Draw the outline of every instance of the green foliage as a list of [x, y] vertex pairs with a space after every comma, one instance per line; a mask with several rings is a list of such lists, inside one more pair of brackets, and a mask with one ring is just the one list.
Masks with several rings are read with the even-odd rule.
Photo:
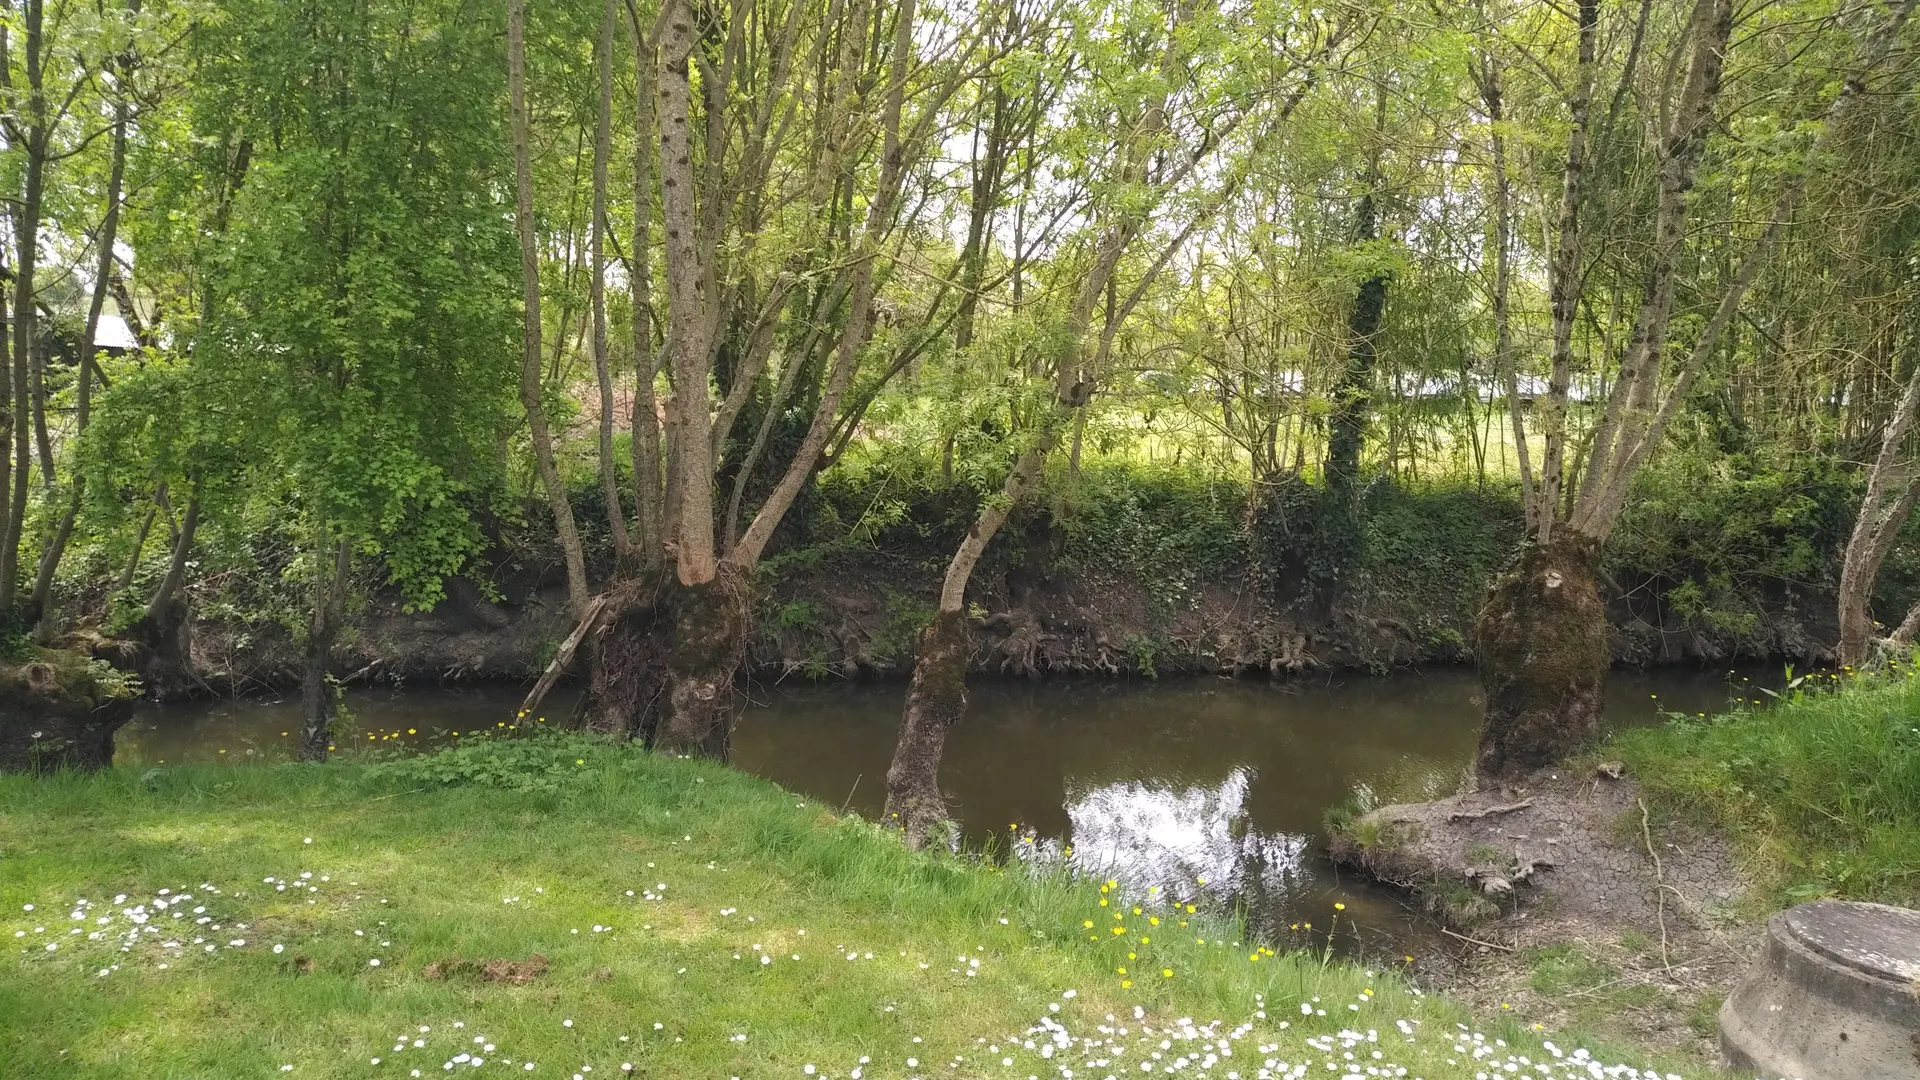
[[932, 622], [938, 611], [935, 605], [919, 598], [887, 588], [884, 593], [886, 620], [872, 640], [871, 650], [876, 657], [901, 660], [911, 657], [917, 649], [921, 632]]
[[1608, 568], [1623, 588], [1651, 584], [1679, 616], [1721, 633], [1740, 635], [1752, 632], [1758, 602], [1784, 584], [1813, 584], [1832, 578], [1859, 506], [1863, 482], [1830, 457], [1803, 454], [1779, 462], [1749, 451], [1725, 455], [1698, 448], [1679, 451], [1657, 468], [1642, 470], [1626, 513], [1605, 549]]
[[1165, 646], [1165, 642], [1151, 635], [1142, 635], [1136, 634], [1128, 637], [1124, 645], [1134, 670], [1150, 679], [1157, 678], [1156, 660]]
[[524, 793], [559, 793], [593, 781], [598, 773], [587, 768], [590, 761], [596, 770], [620, 752], [617, 746], [601, 736], [538, 725], [502, 735], [483, 732], [434, 753], [405, 756], [369, 767], [368, 777], [406, 785], [449, 786], [473, 785]]
[[1770, 898], [1778, 902], [1828, 895], [1909, 905], [1920, 900], [1920, 881], [1912, 870], [1920, 864], [1920, 673], [1909, 665], [1892, 674], [1850, 677], [1803, 676], [1769, 708], [1743, 707], [1702, 719], [1674, 715], [1664, 727], [1623, 731], [1614, 737], [1619, 753], [1643, 779], [1643, 784], [1675, 810], [1700, 815], [1736, 836], [1754, 860]]
[[208, 532], [245, 532], [246, 519], [292, 518], [294, 545], [276, 565], [298, 583], [312, 582], [342, 539], [376, 560], [384, 577], [412, 606], [428, 606], [481, 541], [471, 513], [498, 490], [513, 397], [513, 247], [497, 177], [502, 110], [474, 106], [499, 99], [502, 65], [495, 23], [454, 4], [316, 5], [297, 18], [279, 3], [238, 2], [187, 39], [195, 60], [186, 130], [165, 129], [175, 160], [156, 182], [159, 214], [142, 215], [131, 227], [145, 267], [192, 282], [193, 307], [163, 353], [131, 369], [102, 399], [89, 444], [97, 493], [106, 500], [168, 482], [178, 503], [189, 489], [201, 498]]
[[[1518, 539], [1518, 506], [1514, 494], [1505, 488], [1486, 491], [1464, 485], [1410, 485], [1374, 484], [1369, 488], [1362, 521], [1365, 563], [1372, 586], [1386, 595], [1428, 597], [1426, 607], [1435, 614], [1470, 617], [1481, 600], [1480, 591]], [[1458, 632], [1447, 628], [1445, 641], [1458, 645]]]
[[816, 629], [821, 623], [825, 613], [820, 605], [807, 598], [794, 598], [774, 607], [768, 617], [768, 623], [775, 630], [806, 631]]
[[1083, 467], [1078, 483], [1066, 494], [1069, 510], [1059, 517], [1069, 536], [1067, 555], [1083, 565], [1136, 574], [1149, 581], [1180, 583], [1219, 574], [1245, 556], [1242, 526], [1246, 504], [1246, 485], [1221, 476], [1163, 465], [1102, 461]]

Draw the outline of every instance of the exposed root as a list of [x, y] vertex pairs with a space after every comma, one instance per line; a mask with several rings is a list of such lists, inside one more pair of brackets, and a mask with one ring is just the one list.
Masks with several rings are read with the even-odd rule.
[[1666, 891], [1671, 887], [1666, 884], [1663, 865], [1651, 839], [1648, 811], [1644, 799], [1637, 798], [1643, 843], [1647, 852], [1653, 863], [1655, 875], [1656, 908], [1660, 933], [1662, 964], [1670, 972], [1672, 967], [1668, 932], [1665, 914], [1665, 903]]
[[1477, 820], [1492, 816], [1507, 814], [1531, 807], [1534, 803], [1530, 798], [1511, 804], [1490, 807], [1482, 810], [1468, 812], [1462, 811], [1448, 814], [1449, 822], [1465, 820]]

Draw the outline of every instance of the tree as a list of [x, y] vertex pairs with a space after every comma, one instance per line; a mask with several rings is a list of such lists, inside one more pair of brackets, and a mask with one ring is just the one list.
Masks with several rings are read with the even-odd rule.
[[[511, 241], [496, 189], [500, 113], [470, 107], [477, 101], [502, 101], [496, 27], [459, 4], [401, 5], [365, 0], [352, 5], [241, 3], [197, 37], [194, 145], [205, 164], [198, 204], [228, 221], [222, 246], [192, 253], [206, 286], [185, 364], [196, 373], [190, 383], [233, 456], [190, 462], [188, 474], [235, 468], [250, 498], [274, 501], [294, 517], [298, 556], [290, 570], [304, 585], [301, 758], [321, 761], [331, 747], [333, 650], [357, 576], [374, 570], [416, 605], [430, 604], [480, 540], [469, 512], [504, 467], [497, 450], [508, 420]], [[251, 147], [243, 174], [233, 168], [233, 146]]]
[[[1870, 607], [1875, 580], [1884, 561], [1894, 547], [1920, 493], [1920, 473], [1905, 446], [1920, 408], [1920, 366], [1916, 364], [1882, 439], [1880, 450], [1869, 470], [1867, 486], [1857, 518], [1844, 553], [1838, 591], [1839, 663], [1851, 667], [1862, 667], [1872, 659], [1872, 623]], [[1889, 645], [1894, 648], [1909, 647], [1920, 629], [1920, 604], [1916, 604], [1890, 636]]]
[[[1492, 586], [1477, 625], [1477, 650], [1488, 704], [1475, 768], [1484, 782], [1499, 781], [1552, 764], [1596, 732], [1601, 691], [1611, 656], [1600, 586], [1599, 551], [1624, 510], [1633, 478], [1661, 440], [1794, 211], [1820, 156], [1869, 76], [1888, 53], [1913, 7], [1905, 2], [1868, 30], [1853, 72], [1820, 117], [1819, 134], [1781, 179], [1764, 227], [1748, 242], [1688, 349], [1668, 376], [1665, 369], [1697, 172], [1715, 121], [1730, 46], [1733, 11], [1727, 0], [1698, 0], [1684, 29], [1685, 71], [1673, 96], [1656, 111], [1654, 210], [1634, 320], [1598, 422], [1583, 444], [1569, 449], [1566, 416], [1574, 365], [1572, 342], [1593, 233], [1581, 215], [1592, 205], [1590, 152], [1597, 146], [1593, 95], [1600, 76], [1600, 5], [1582, 0], [1576, 18], [1577, 55], [1568, 100], [1569, 126], [1549, 282], [1552, 310], [1551, 376], [1542, 409], [1543, 455], [1536, 469], [1529, 460], [1520, 412], [1513, 412], [1527, 509], [1527, 542]], [[1635, 74], [1645, 27], [1635, 24], [1609, 111], [1597, 130], [1609, 133]]]
[[[1094, 315], [1132, 246], [1146, 234], [1155, 216], [1213, 154], [1220, 141], [1248, 119], [1238, 109], [1205, 118], [1187, 142], [1176, 139], [1172, 116], [1208, 96], [1189, 63], [1202, 49], [1244, 30], [1198, 4], [1179, 2], [1163, 8], [1151, 4], [1117, 13], [1153, 30], [1135, 38], [1134, 51], [1087, 58], [1134, 74], [1114, 100], [1082, 102], [1088, 121], [1124, 132], [1112, 161], [1113, 174], [1078, 207], [1091, 219], [1070, 302], [1042, 336], [1037, 373], [1050, 384], [1048, 400], [1038, 406], [999, 491], [989, 497], [947, 564], [934, 617], [921, 635], [898, 742], [888, 773], [887, 819], [903, 828], [909, 843], [917, 847], [947, 812], [937, 784], [946, 733], [963, 718], [967, 706], [966, 677], [972, 642], [964, 596], [975, 567], [1016, 506], [1039, 484], [1049, 455], [1093, 396], [1101, 363], [1121, 323], [1190, 235], [1239, 183], [1240, 175], [1230, 169], [1221, 189], [1198, 197], [1187, 225], [1167, 242], [1122, 303], [1111, 305], [1096, 348], [1087, 347]], [[1303, 62], [1289, 66], [1271, 125], [1281, 125], [1316, 81], [1323, 58], [1346, 35], [1346, 28], [1304, 15], [1258, 31], [1285, 39], [1289, 30], [1305, 30], [1315, 40]]]
[[[981, 46], [971, 28], [935, 23], [921, 42], [913, 0], [881, 6], [858, 0], [811, 24], [798, 2], [776, 13], [777, 31], [749, 33], [750, 5], [697, 12], [683, 0], [668, 0], [649, 30], [636, 18], [637, 87], [653, 96], [638, 112], [636, 141], [658, 132], [658, 183], [666, 300], [661, 366], [672, 389], [656, 459], [652, 426], [653, 364], [645, 357], [650, 195], [642, 188], [654, 161], [637, 153], [633, 274], [636, 363], [634, 474], [640, 519], [610, 587], [585, 612], [569, 642], [590, 644], [590, 722], [601, 729], [639, 736], [660, 749], [725, 757], [731, 720], [732, 686], [750, 624], [752, 571], [834, 440], [851, 438], [861, 407], [852, 393], [874, 334], [874, 300], [898, 254], [889, 247], [902, 230], [901, 195], [909, 174], [933, 147], [948, 104]], [[806, 417], [785, 463], [750, 506], [776, 426], [797, 403]], [[734, 428], [760, 394], [760, 422], [749, 447], [741, 453]], [[530, 708], [571, 657], [566, 648], [528, 699]], [[865, 35], [876, 28], [890, 32], [887, 48], [870, 48]], [[732, 495], [723, 517], [714, 496], [730, 476]], [[608, 512], [621, 514], [619, 493], [613, 491]], [[613, 468], [602, 460], [603, 489]], [[904, 364], [888, 364], [882, 382]]]

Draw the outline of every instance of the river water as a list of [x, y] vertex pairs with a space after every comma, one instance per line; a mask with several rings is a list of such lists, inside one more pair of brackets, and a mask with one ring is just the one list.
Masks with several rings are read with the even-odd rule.
[[[1266, 941], [1322, 946], [1394, 959], [1435, 945], [1431, 933], [1393, 893], [1341, 877], [1320, 850], [1324, 810], [1353, 796], [1382, 801], [1444, 796], [1464, 783], [1475, 746], [1481, 707], [1477, 678], [1468, 670], [1446, 669], [1384, 677], [1342, 676], [1282, 684], [1212, 679], [1112, 682], [976, 683], [967, 720], [950, 734], [941, 780], [970, 843], [1028, 859], [1071, 852], [1076, 867], [1125, 880], [1128, 887], [1241, 905]], [[787, 686], [757, 684], [734, 733], [734, 765], [831, 805], [878, 818], [904, 694], [904, 685]], [[291, 698], [186, 703], [144, 710], [118, 736], [120, 760], [137, 763], [283, 760], [288, 756], [299, 703]], [[347, 696], [359, 738], [399, 732], [405, 744], [429, 748], [458, 730], [477, 731], [511, 718], [525, 689], [518, 684], [354, 690]], [[1652, 723], [1664, 712], [1714, 713], [1767, 677], [1758, 674], [1664, 670], [1615, 674], [1608, 687], [1606, 716], [1613, 725]], [[542, 710], [557, 723], [574, 703], [557, 693]]]

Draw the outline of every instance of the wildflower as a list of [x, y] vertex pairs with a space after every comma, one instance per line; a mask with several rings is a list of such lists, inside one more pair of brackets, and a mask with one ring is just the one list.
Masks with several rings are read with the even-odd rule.
[[1162, 972], [1164, 978], [1172, 978], [1174, 974], [1173, 969], [1169, 968], [1164, 968]]
[[1337, 911], [1345, 911], [1345, 904], [1342, 902], [1336, 902], [1333, 907]]

